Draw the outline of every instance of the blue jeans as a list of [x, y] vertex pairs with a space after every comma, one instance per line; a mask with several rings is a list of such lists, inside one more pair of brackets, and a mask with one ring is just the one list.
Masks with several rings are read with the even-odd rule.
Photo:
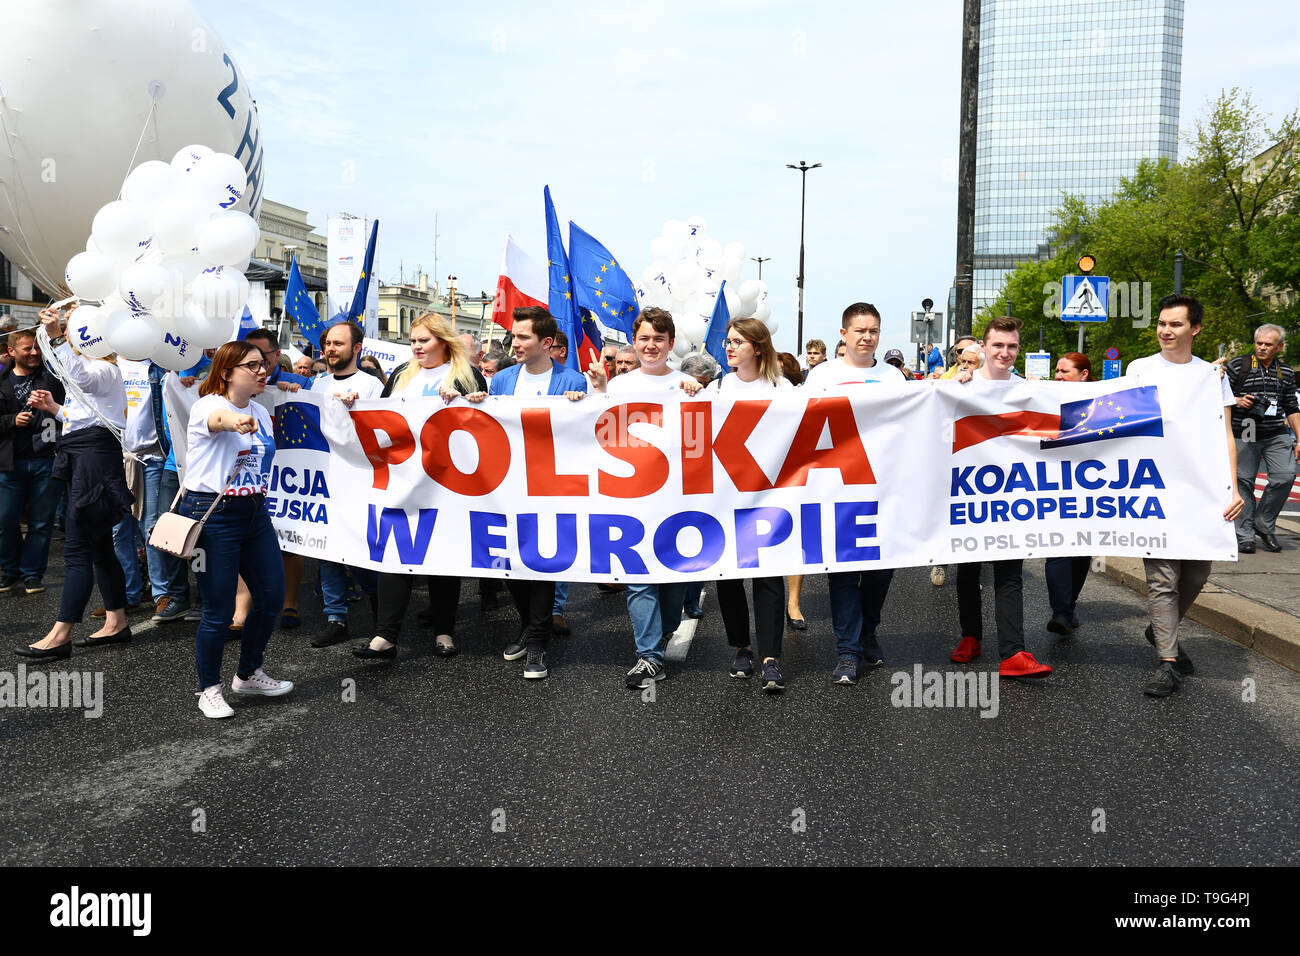
[[675, 632], [681, 620], [686, 582], [666, 584], [628, 584], [626, 594], [627, 605], [633, 628], [638, 658], [646, 658], [661, 664], [664, 660], [665, 638]]
[[569, 582], [563, 582], [557, 581], [555, 584], [555, 593], [552, 611], [552, 615], [562, 615], [565, 610], [569, 589]]
[[[65, 484], [50, 478], [53, 458], [15, 459], [13, 471], [0, 474], [0, 573], [7, 577], [42, 578], [47, 568], [53, 517], [57, 505], [64, 492]], [[26, 538], [21, 535], [20, 524], [25, 509], [28, 514]]]
[[1061, 615], [1070, 620], [1074, 617], [1078, 596], [1086, 580], [1093, 558], [1084, 556], [1054, 557], [1045, 560], [1045, 576], [1051, 608], [1054, 615]]
[[[284, 600], [284, 575], [277, 535], [266, 512], [265, 497], [258, 495], [245, 497], [225, 496], [205, 525], [197, 544], [202, 550], [202, 571], [197, 572], [198, 587], [203, 600], [203, 614], [196, 633], [196, 662], [200, 690], [221, 682], [221, 660], [234, 611], [238, 577], [242, 577], [249, 588], [253, 603], [244, 625], [237, 674], [246, 678], [262, 666], [265, 648]], [[215, 495], [187, 493], [176, 509], [180, 514], [200, 520]]]
[[144, 496], [142, 515], [143, 525], [132, 515], [128, 514], [113, 529], [114, 548], [125, 574], [127, 600], [129, 604], [139, 603], [143, 597], [143, 584], [137, 558], [137, 548], [145, 545], [151, 589], [150, 597], [155, 601], [168, 593], [163, 570], [162, 553], [148, 545], [148, 537], [159, 514], [159, 493], [164, 459], [152, 458], [146, 460], [143, 466]]
[[349, 586], [348, 577], [349, 569], [356, 581], [368, 595], [376, 595], [378, 588], [378, 577], [375, 571], [363, 568], [346, 566], [335, 562], [320, 561], [319, 566], [324, 613], [329, 621], [346, 622], [349, 608], [347, 597]]
[[699, 605], [702, 593], [703, 581], [689, 582], [685, 585], [683, 599], [684, 609], [688, 609], [694, 613], [698, 613], [701, 610]]
[[833, 629], [836, 637], [837, 657], [862, 661], [864, 648], [879, 650], [876, 633], [880, 623], [881, 613], [893, 575], [893, 569], [831, 572], [828, 579]]

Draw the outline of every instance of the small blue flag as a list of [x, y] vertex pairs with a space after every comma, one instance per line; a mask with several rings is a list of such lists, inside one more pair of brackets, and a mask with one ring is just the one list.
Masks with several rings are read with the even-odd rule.
[[352, 321], [356, 322], [364, 328], [366, 303], [369, 283], [373, 268], [378, 225], [378, 220], [374, 220], [368, 242], [364, 262], [358, 281], [351, 306], [346, 317]]
[[717, 294], [713, 311], [706, 334], [704, 345], [704, 350], [718, 361], [724, 372], [728, 369], [728, 365], [724, 343], [726, 328], [730, 321], [730, 317], [724, 294], [726, 284], [724, 279]]
[[589, 310], [607, 327], [620, 331], [630, 340], [632, 336], [633, 321], [640, 310], [634, 284], [609, 251], [592, 236], [570, 221], [569, 226], [569, 260], [578, 304], [581, 308]]
[[236, 340], [243, 341], [248, 333], [261, 327], [257, 320], [253, 317], [248, 306], [246, 305], [241, 316]]
[[324, 328], [319, 313], [303, 282], [295, 256], [293, 256], [287, 282], [284, 301], [285, 311], [296, 324], [300, 332], [309, 341], [317, 341]]
[[1066, 403], [1061, 406], [1059, 432], [1055, 439], [1041, 440], [1040, 447], [1046, 449], [1126, 437], [1163, 437], [1162, 415], [1157, 386], [1141, 386], [1110, 393], [1093, 399]]
[[317, 405], [306, 402], [288, 402], [276, 408], [274, 426], [274, 437], [277, 448], [288, 449], [316, 450], [329, 452], [330, 447], [321, 430], [320, 419], [320, 409]]
[[583, 334], [567, 256], [565, 251], [557, 217], [548, 186], [544, 186], [544, 191], [547, 231], [549, 289], [548, 307], [560, 331], [564, 331], [571, 344], [565, 364], [576, 371], [580, 370], [577, 357], [577, 350], [572, 343], [581, 343]]

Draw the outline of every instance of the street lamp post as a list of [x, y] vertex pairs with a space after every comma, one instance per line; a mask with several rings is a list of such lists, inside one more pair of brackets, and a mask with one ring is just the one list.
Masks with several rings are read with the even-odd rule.
[[758, 277], [761, 282], [762, 276], [762, 264], [766, 261], [770, 261], [771, 257], [750, 257], [752, 261], [758, 262]]
[[805, 240], [806, 188], [806, 172], [812, 169], [818, 168], [823, 164], [817, 163], [810, 166], [802, 159], [798, 166], [791, 164], [786, 164], [788, 168], [794, 169], [801, 172], [801, 220], [799, 270], [797, 281], [798, 286], [797, 325], [798, 348], [802, 350], [803, 344], [804, 281], [805, 277]]

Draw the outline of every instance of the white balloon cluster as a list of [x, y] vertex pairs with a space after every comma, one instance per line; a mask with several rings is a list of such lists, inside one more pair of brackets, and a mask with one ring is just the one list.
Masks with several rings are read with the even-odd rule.
[[744, 245], [738, 242], [723, 243], [708, 236], [705, 218], [696, 216], [685, 221], [671, 220], [664, 223], [661, 234], [649, 243], [653, 262], [643, 271], [637, 291], [640, 308], [661, 307], [672, 313], [677, 334], [674, 352], [680, 358], [701, 349], [723, 280], [727, 283], [724, 295], [731, 318], [753, 317], [759, 319], [775, 334], [779, 325], [771, 315], [766, 284], [756, 280], [740, 281], [745, 257]]
[[131, 359], [149, 359], [176, 372], [195, 365], [202, 349], [216, 347], [232, 339], [235, 317], [241, 314], [250, 293], [244, 273], [261, 233], [255, 220], [246, 213], [231, 210], [248, 188], [244, 167], [235, 157], [194, 144], [178, 151], [170, 163], [149, 160], [133, 169], [122, 186], [121, 198], [103, 206], [95, 215], [86, 249], [67, 262], [65, 284], [79, 299], [100, 301], [100, 306], [83, 305], [74, 312], [68, 338], [86, 355], [97, 359], [114, 352]]

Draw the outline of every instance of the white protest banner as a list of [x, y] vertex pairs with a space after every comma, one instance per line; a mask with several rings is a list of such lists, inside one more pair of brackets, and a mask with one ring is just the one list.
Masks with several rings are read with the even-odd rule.
[[392, 343], [376, 338], [363, 338], [361, 356], [372, 355], [377, 359], [386, 376], [391, 374], [396, 367], [410, 360], [412, 355], [409, 343]]
[[459, 575], [637, 582], [779, 575], [997, 559], [1096, 554], [1233, 560], [1235, 533], [1221, 515], [1231, 496], [1218, 383], [1174, 377], [1139, 384], [1127, 379], [1095, 383], [1009, 382], [933, 383], [847, 388], [837, 393], [781, 392], [765, 399], [588, 396], [585, 400], [490, 398], [481, 405], [427, 398], [357, 401], [350, 412], [336, 398], [309, 393], [281, 396], [276, 412], [278, 447], [267, 505], [284, 548], [318, 558], [384, 570]]

